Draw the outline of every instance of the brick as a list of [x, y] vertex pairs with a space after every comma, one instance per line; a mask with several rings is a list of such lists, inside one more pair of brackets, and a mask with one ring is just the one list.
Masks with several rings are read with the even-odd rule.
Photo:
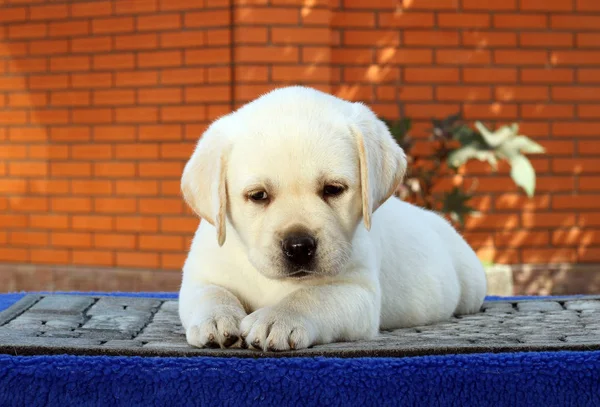
[[30, 249], [30, 261], [35, 264], [67, 264], [69, 261], [69, 250], [53, 249]]
[[131, 177], [135, 175], [135, 164], [128, 162], [102, 162], [98, 163], [93, 163], [93, 173], [95, 177], [119, 178], [124, 177]]
[[443, 10], [445, 9], [450, 10], [454, 9], [455, 10], [459, 8], [459, 0], [413, 0], [407, 8], [410, 7], [410, 10]]
[[113, 234], [98, 233], [94, 235], [94, 247], [98, 248], [113, 249], [134, 249], [136, 246], [136, 235], [132, 234], [117, 234], [113, 233]]
[[67, 17], [69, 13], [68, 6], [65, 4], [59, 4], [55, 5], [38, 5], [29, 7], [29, 20], [51, 20], [62, 19]]
[[96, 37], [76, 38], [71, 40], [71, 48], [72, 52], [79, 53], [91, 53], [103, 51], [108, 51], [112, 50], [112, 42], [111, 37], [105, 36], [103, 37]]
[[[63, 230], [69, 228], [69, 221], [68, 216], [64, 215], [50, 214], [29, 214], [29, 226], [34, 229], [42, 229]], [[55, 210], [54, 204], [51, 205], [52, 210]]]
[[112, 86], [112, 73], [76, 73], [71, 75], [71, 86], [74, 88], [103, 88]]
[[195, 122], [203, 120], [206, 118], [205, 107], [196, 105], [188, 105], [184, 106], [162, 107], [160, 111], [160, 116], [162, 121], [167, 123], [176, 122]]
[[108, 159], [112, 159], [112, 146], [107, 144], [103, 145], [99, 144], [95, 144], [89, 145], [75, 145], [71, 147], [71, 157], [76, 160], [89, 160]]
[[436, 117], [445, 117], [449, 115], [454, 114], [459, 110], [459, 104], [443, 104], [439, 103], [437, 104], [405, 104], [405, 114], [409, 117], [417, 119], [430, 119]]
[[438, 64], [451, 65], [486, 65], [490, 63], [491, 59], [491, 55], [490, 51], [482, 50], [437, 50], [435, 54], [436, 61]]
[[[277, 81], [282, 81], [297, 82], [298, 80], [326, 82], [330, 81], [330, 68], [323, 66], [275, 66], [271, 68], [272, 76], [272, 80]], [[364, 80], [369, 81], [378, 82], [377, 78], [384, 81], [383, 75], [378, 75], [376, 74], [370, 75], [363, 69], [356, 69], [364, 74]]]
[[152, 196], [158, 194], [158, 183], [155, 181], [139, 181], [118, 180], [116, 183], [116, 189], [115, 191], [116, 195], [125, 196]]
[[593, 140], [588, 141], [586, 140], [579, 140], [577, 143], [578, 147], [577, 152], [581, 155], [600, 155], [600, 143], [597, 142], [599, 141]]
[[90, 93], [86, 91], [61, 91], [59, 92], [52, 92], [50, 95], [50, 104], [57, 106], [86, 106], [90, 104]]
[[[583, 227], [591, 227], [600, 226], [600, 215], [599, 213], [591, 212], [581, 212], [578, 214], [579, 220], [577, 223], [578, 226]], [[570, 225], [565, 225], [568, 226]]]
[[490, 87], [482, 86], [438, 86], [436, 89], [436, 99], [442, 101], [490, 101], [492, 94]]
[[548, 27], [546, 14], [497, 14], [493, 16], [493, 26], [496, 28], [527, 29], [542, 28], [546, 28]]
[[600, 134], [600, 122], [590, 122], [586, 123], [575, 121], [562, 121], [552, 123], [552, 135], [559, 137], [574, 137], [578, 136], [583, 137], [598, 137], [598, 134]]
[[149, 253], [123, 252], [116, 252], [116, 265], [119, 267], [130, 267], [153, 268], [158, 268], [159, 264], [159, 259], [157, 254]]
[[[8, 71], [14, 73], [20, 73], [43, 72], [48, 70], [48, 64], [46, 58], [13, 58], [8, 61], [9, 65]], [[7, 77], [9, 79], [13, 79], [15, 78]]]
[[51, 245], [55, 247], [63, 247], [76, 248], [85, 247], [87, 248], [92, 246], [92, 236], [90, 233], [74, 232], [53, 232], [51, 235]]
[[459, 33], [455, 31], [445, 30], [432, 31], [430, 30], [407, 30], [403, 32], [404, 44], [412, 46], [458, 46], [460, 41]]
[[8, 163], [8, 172], [11, 176], [24, 177], [45, 177], [48, 173], [48, 167], [47, 163], [43, 162], [21, 161], [17, 161], [13, 160]]
[[438, 25], [443, 28], [486, 28], [490, 27], [490, 17], [488, 14], [478, 13], [438, 13]]
[[197, 84], [205, 82], [205, 70], [202, 68], [177, 68], [175, 69], [166, 69], [161, 72], [161, 83], [166, 84]]
[[488, 214], [483, 217], [469, 217], [465, 224], [466, 230], [509, 230], [517, 228], [519, 225], [519, 219], [518, 215], [512, 214]]
[[85, 142], [90, 140], [90, 131], [89, 127], [81, 126], [71, 126], [67, 127], [52, 127], [50, 130], [50, 140], [55, 141]]
[[183, 213], [183, 203], [181, 199], [175, 198], [140, 198], [139, 203], [139, 213], [144, 214], [154, 214], [158, 215], [171, 214], [179, 214]]
[[48, 25], [45, 23], [27, 23], [23, 24], [12, 24], [8, 26], [8, 37], [11, 39], [20, 39], [39, 38], [43, 38], [47, 35], [48, 31]]
[[515, 47], [517, 43], [517, 34], [513, 32], [504, 32], [492, 31], [479, 30], [475, 31], [461, 32], [462, 44], [467, 46], [471, 46], [479, 48]]
[[0, 179], [0, 194], [22, 194], [26, 193], [27, 189], [27, 184], [26, 180], [22, 179]]
[[90, 23], [87, 21], [66, 21], [64, 22], [51, 22], [49, 25], [49, 37], [70, 37], [90, 34]]
[[51, 208], [53, 212], [83, 213], [91, 212], [91, 199], [83, 197], [57, 197], [55, 198], [51, 198]]
[[204, 45], [206, 42], [206, 31], [186, 31], [184, 32], [174, 32], [162, 33], [160, 36], [160, 41], [161, 47], [168, 48], [175, 48], [198, 47]]
[[572, 33], [550, 33], [524, 32], [520, 34], [520, 44], [524, 47], [539, 47], [543, 48], [552, 47], [573, 47], [574, 43], [574, 38]]
[[521, 107], [521, 116], [526, 119], [546, 119], [559, 118], [568, 119], [574, 117], [574, 106], [563, 104], [523, 104]]
[[157, 159], [159, 155], [159, 151], [158, 144], [151, 144], [145, 143], [143, 144], [119, 144], [115, 146], [116, 155], [115, 157], [120, 160], [124, 159], [147, 160]]
[[44, 197], [18, 196], [12, 196], [8, 198], [9, 207], [12, 211], [19, 212], [44, 212], [48, 211], [48, 199]]
[[568, 1], [560, 0], [521, 0], [520, 5], [521, 10], [528, 11], [541, 11], [545, 12], [554, 11], [569, 11], [573, 9], [572, 2]]
[[571, 173], [575, 174], [588, 173], [600, 173], [600, 161], [593, 158], [554, 158], [552, 161], [552, 168], [553, 172], [558, 173]]
[[501, 232], [496, 234], [494, 239], [496, 247], [501, 248], [514, 248], [547, 246], [550, 240], [549, 233], [545, 231], [510, 231], [508, 232]]
[[[342, 40], [344, 45], [353, 46], [374, 46], [378, 47], [391, 46], [399, 46], [400, 42], [400, 38], [399, 33], [395, 30], [347, 30], [343, 32]], [[311, 36], [314, 36], [314, 40], [305, 42], [309, 44], [327, 44], [331, 42], [330, 37], [326, 29], [319, 29], [324, 30], [321, 34], [315, 30]], [[297, 32], [298, 39], [302, 39], [305, 31], [304, 30]], [[290, 43], [294, 43], [293, 41], [294, 35], [290, 35], [285, 37]], [[282, 30], [294, 30], [292, 29], [279, 29]], [[303, 41], [296, 41], [295, 43], [299, 43]], [[283, 33], [286, 31], [281, 31], [279, 32]]]
[[576, 0], [576, 10], [581, 11], [600, 11], [600, 4], [594, 0]]
[[[230, 19], [230, 14], [229, 10], [204, 10], [199, 12], [187, 12], [184, 16], [184, 27], [197, 27], [201, 28], [218, 27], [228, 27]], [[244, 13], [245, 9], [240, 7], [235, 12]]]
[[404, 65], [430, 64], [433, 59], [432, 51], [427, 49], [403, 49], [397, 50], [392, 48], [388, 48], [377, 52], [377, 56], [376, 59], [378, 63], [394, 63]]
[[544, 86], [499, 86], [495, 88], [495, 98], [500, 101], [535, 101], [540, 100], [544, 101], [548, 99], [549, 95], [548, 88]]
[[600, 117], [600, 106], [599, 104], [595, 104], [593, 105], [581, 105], [577, 106], [577, 116], [580, 118], [594, 119]]
[[130, 217], [124, 216], [120, 216], [116, 218], [115, 224], [115, 228], [117, 231], [134, 232], [154, 232], [158, 231], [158, 218], [151, 216], [134, 216]]
[[71, 221], [72, 229], [80, 231], [109, 231], [113, 229], [113, 219], [111, 216], [85, 215], [73, 215]]
[[150, 34], [140, 34], [124, 35], [120, 35], [115, 38], [115, 49], [120, 50], [131, 50], [152, 49], [156, 48], [158, 44], [158, 35], [154, 33]]
[[52, 176], [57, 177], [87, 177], [91, 176], [91, 163], [75, 162], [50, 162], [50, 172]]
[[10, 93], [8, 100], [8, 106], [13, 108], [26, 107], [39, 107], [46, 106], [48, 102], [47, 92], [33, 92], [19, 93]]
[[153, 15], [142, 16], [136, 17], [136, 26], [138, 31], [156, 31], [173, 29], [180, 28], [182, 23], [180, 14], [175, 14], [161, 13]]
[[[4, 229], [21, 228], [25, 228], [28, 224], [28, 220], [26, 215], [16, 214], [12, 213], [8, 214], [4, 214], [0, 213], [0, 226]], [[28, 215], [31, 216], [39, 216], [37, 215]]]
[[180, 182], [176, 180], [172, 180], [170, 181], [161, 181], [160, 184], [160, 191], [161, 195], [166, 196], [181, 196]]
[[581, 68], [577, 70], [577, 82], [584, 83], [600, 83], [600, 69], [594, 68]]
[[573, 81], [574, 77], [574, 72], [572, 69], [554, 68], [545, 68], [541, 69], [535, 68], [522, 68], [520, 71], [520, 78], [522, 82], [539, 83], [546, 83], [550, 84], [559, 83], [569, 83]]
[[178, 140], [182, 138], [181, 136], [182, 132], [181, 126], [177, 125], [154, 125], [150, 126], [141, 126], [139, 130], [139, 139], [145, 141], [168, 140]]
[[130, 72], [117, 72], [115, 78], [116, 86], [121, 86], [126, 87], [135, 86], [154, 85], [158, 83], [158, 71], [132, 71]]
[[39, 90], [62, 89], [68, 87], [68, 76], [63, 74], [54, 74], [50, 75], [31, 75], [29, 78], [29, 89]]
[[[347, 28], [370, 27], [375, 27], [375, 13], [351, 10], [336, 10], [333, 14], [331, 21], [331, 26], [337, 28]], [[389, 12], [388, 15], [388, 20], [389, 18]]]
[[106, 16], [112, 14], [112, 1], [99, 1], [87, 2], [83, 1], [81, 2], [76, 2], [71, 4], [71, 13], [72, 17], [95, 17]]
[[139, 173], [140, 177], [147, 178], [155, 178], [180, 177], [183, 170], [183, 163], [179, 162], [168, 162], [159, 161], [155, 162], [139, 162]]
[[229, 67], [210, 67], [206, 69], [207, 75], [207, 80], [209, 84], [221, 84], [225, 83], [229, 84], [231, 81], [231, 71]]
[[95, 70], [120, 69], [132, 69], [135, 64], [135, 57], [133, 53], [117, 53], [119, 54], [97, 55], [93, 55], [93, 67]]
[[181, 103], [182, 99], [182, 92], [180, 88], [151, 88], [147, 89], [139, 89], [137, 95], [137, 99], [139, 104], [164, 104]]
[[23, 77], [16, 77], [9, 76], [5, 77], [0, 77], [0, 91], [13, 90], [22, 90], [26, 89], [26, 79]]
[[265, 24], [273, 24], [282, 25], [280, 24], [293, 25], [299, 23], [299, 13], [295, 9], [275, 7], [262, 8], [242, 7], [238, 7], [234, 16], [234, 23], [239, 25], [250, 24], [256, 25]]
[[575, 195], [557, 195], [553, 196], [552, 201], [552, 209], [574, 209], [578, 210], [587, 209], [597, 209], [598, 198], [597, 194], [579, 194]]
[[50, 196], [57, 195], [64, 195], [68, 194], [70, 189], [68, 180], [59, 180], [37, 179], [28, 180], [29, 190], [29, 194], [32, 195]]
[[225, 102], [229, 100], [229, 88], [226, 86], [200, 86], [198, 87], [187, 87], [185, 90], [184, 97], [186, 102]]
[[110, 267], [114, 265], [114, 254], [109, 251], [87, 250], [72, 250], [72, 263], [76, 265], [103, 266]]
[[576, 40], [577, 48], [596, 48], [600, 47], [600, 33], [577, 33], [576, 36]]
[[168, 269], [179, 270], [182, 268], [186, 258], [186, 255], [182, 254], [165, 253], [160, 255], [161, 259], [160, 267], [164, 269]]
[[199, 223], [198, 218], [189, 216], [187, 217], [167, 217], [161, 218], [160, 223], [160, 228], [161, 232], [176, 233], [181, 233], [190, 234], [194, 232], [197, 228]]
[[600, 191], [600, 176], [580, 176], [578, 180], [578, 190], [584, 192], [596, 191]]
[[97, 213], [106, 213], [123, 214], [132, 213], [136, 212], [137, 207], [137, 203], [135, 199], [129, 198], [94, 198], [94, 211]]
[[109, 106], [131, 105], [135, 104], [135, 90], [116, 90], [112, 89], [110, 90], [100, 90], [94, 91], [93, 96], [93, 104], [100, 106], [104, 105]]
[[552, 244], [560, 247], [569, 246], [578, 246], [582, 244], [587, 245], [591, 242], [591, 238], [593, 235], [593, 230], [590, 236], [590, 232], [576, 227], [571, 229], [554, 230], [551, 235]]
[[167, 67], [178, 66], [182, 65], [183, 59], [181, 51], [166, 51], [162, 52], [142, 52], [138, 53], [138, 66], [143, 67]]
[[464, 104], [463, 109], [464, 117], [470, 119], [499, 119], [497, 118], [511, 119], [517, 117], [517, 106], [513, 104], [508, 104], [495, 103], [491, 104]]
[[547, 62], [547, 51], [518, 50], [494, 50], [494, 61], [496, 64], [519, 65], [545, 65]]
[[113, 121], [113, 108], [89, 108], [87, 109], [72, 109], [71, 113], [72, 121], [73, 123], [82, 124], [92, 124], [109, 123]]
[[8, 248], [0, 248], [0, 261], [11, 262], [26, 262], [28, 257], [26, 249]]
[[11, 245], [20, 246], [47, 246], [49, 239], [48, 232], [18, 231], [12, 231], [10, 234], [9, 241]]
[[597, 93], [600, 91], [600, 87], [592, 87], [588, 86], [586, 87], [564, 86], [556, 86], [552, 88], [552, 99], [559, 101], [572, 101], [576, 102], [591, 101], [596, 101], [600, 100], [600, 95]]
[[[331, 42], [329, 29], [325, 28], [301, 28], [271, 27], [271, 42], [274, 44], [295, 44], [299, 45], [324, 44], [328, 44]], [[377, 45], [398, 45], [399, 41], [398, 34], [391, 32], [386, 33], [383, 39], [380, 33], [371, 33], [363, 32], [364, 36], [355, 31], [348, 31], [344, 38], [345, 43], [350, 44], [355, 44], [366, 45], [365, 37], [369, 38], [368, 42], [375, 40]]]
[[252, 44], [262, 44], [267, 42], [268, 34], [268, 29], [265, 27], [250, 27], [242, 26], [236, 28], [234, 32], [234, 39], [235, 43], [239, 45]]
[[44, 110], [38, 108], [35, 112], [35, 120], [36, 124], [42, 125], [61, 124], [65, 124], [69, 123], [69, 110], [65, 108], [66, 109], [51, 109], [53, 108], [43, 109]]
[[235, 50], [235, 60], [241, 63], [249, 62], [250, 63], [270, 63], [287, 62], [294, 63], [298, 61], [299, 57], [298, 49], [292, 47], [270, 46], [244, 46]]
[[139, 247], [141, 250], [172, 251], [180, 251], [184, 250], [184, 242], [182, 237], [178, 236], [169, 236], [162, 234], [158, 235], [139, 235]]
[[465, 10], [494, 11], [516, 10], [516, 0], [508, 0], [500, 2], [493, 0], [462, 0], [462, 8]]
[[128, 0], [115, 3], [115, 10], [117, 14], [137, 14], [142, 13], [153, 12], [158, 10], [158, 0]]
[[467, 83], [487, 83], [491, 84], [504, 83], [512, 83], [517, 81], [517, 70], [513, 68], [464, 68], [463, 73], [464, 81]]
[[187, 160], [191, 155], [195, 147], [195, 143], [185, 142], [179, 143], [163, 143], [161, 147], [161, 158], [170, 159], [180, 159]]
[[595, 31], [599, 29], [600, 25], [600, 16], [577, 15], [563, 14], [550, 15], [550, 27], [553, 29], [562, 29], [582, 31], [585, 30], [591, 30]]
[[116, 108], [116, 121], [120, 123], [141, 123], [156, 122], [158, 118], [158, 109], [153, 107], [133, 107], [129, 108]]
[[9, 8], [5, 7], [3, 10], [2, 15], [0, 15], [0, 22], [3, 23], [14, 22], [25, 21], [27, 18], [27, 9], [24, 7], [13, 7]]
[[247, 82], [268, 82], [268, 68], [264, 66], [260, 65], [247, 65], [245, 66], [239, 66], [235, 67], [235, 76], [238, 81], [246, 83]]
[[24, 124], [28, 122], [27, 115], [27, 111], [20, 111], [14, 110], [12, 111], [0, 111], [0, 125], [13, 125]]
[[92, 20], [92, 32], [95, 34], [100, 34], [121, 33], [130, 32], [134, 31], [134, 18], [130, 17], [115, 17], [111, 18], [96, 19]]

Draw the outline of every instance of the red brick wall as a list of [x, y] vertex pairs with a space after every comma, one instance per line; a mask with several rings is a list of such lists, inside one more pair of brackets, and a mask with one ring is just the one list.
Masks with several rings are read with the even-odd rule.
[[468, 175], [479, 179], [477, 203], [484, 216], [469, 219], [466, 236], [484, 258], [504, 263], [600, 262], [600, 3], [595, 0], [337, 0], [236, 0], [138, 0], [52, 1], [4, 0], [0, 6], [0, 262], [179, 269], [197, 222], [179, 196], [179, 176], [197, 138], [212, 119], [276, 86], [300, 82], [351, 99], [367, 101], [380, 115], [407, 115], [415, 120], [414, 136], [426, 136], [429, 119], [460, 111], [469, 120], [481, 119], [491, 124], [520, 121], [522, 132], [540, 141], [549, 154], [531, 158], [538, 173], [537, 197], [528, 201], [513, 185], [505, 165], [494, 175], [482, 164], [469, 165]]

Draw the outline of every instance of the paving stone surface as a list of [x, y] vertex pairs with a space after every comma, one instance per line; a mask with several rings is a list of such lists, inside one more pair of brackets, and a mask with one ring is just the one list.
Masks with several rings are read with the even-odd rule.
[[168, 299], [121, 297], [99, 297], [72, 295], [52, 295], [42, 296], [28, 295], [0, 314], [0, 352], [15, 355], [48, 354], [62, 354], [165, 356], [201, 356], [242, 357], [321, 356], [344, 357], [373, 356], [408, 356], [457, 353], [575, 350], [600, 350], [600, 296], [570, 297], [541, 300], [495, 301], [485, 302], [479, 314], [456, 317], [434, 325], [384, 331], [374, 340], [322, 345], [299, 351], [273, 353], [242, 349], [196, 349], [186, 344], [184, 331], [179, 320], [176, 301]]

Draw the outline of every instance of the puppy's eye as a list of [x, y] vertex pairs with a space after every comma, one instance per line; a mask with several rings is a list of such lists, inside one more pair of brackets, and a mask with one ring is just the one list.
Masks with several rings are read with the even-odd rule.
[[339, 185], [326, 185], [323, 190], [323, 193], [324, 197], [334, 197], [338, 196], [343, 193], [345, 189], [343, 186]]
[[251, 201], [258, 202], [263, 202], [267, 200], [268, 199], [268, 195], [266, 191], [257, 191], [252, 193], [248, 196]]

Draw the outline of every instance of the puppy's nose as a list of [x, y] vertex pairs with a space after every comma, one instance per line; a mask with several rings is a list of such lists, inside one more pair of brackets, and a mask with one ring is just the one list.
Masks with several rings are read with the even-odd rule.
[[316, 250], [316, 242], [314, 238], [307, 234], [289, 234], [282, 242], [282, 249], [287, 259], [293, 263], [300, 266], [309, 264], [313, 258]]

